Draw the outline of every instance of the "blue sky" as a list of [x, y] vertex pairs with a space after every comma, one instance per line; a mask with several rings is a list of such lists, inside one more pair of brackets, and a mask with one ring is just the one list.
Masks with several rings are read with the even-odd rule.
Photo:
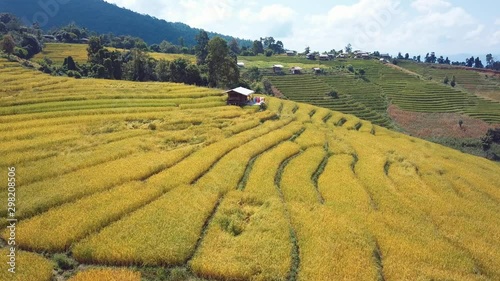
[[338, 50], [351, 43], [355, 49], [386, 52], [393, 54], [409, 52], [411, 56], [434, 51], [438, 54], [449, 55], [466, 53], [475, 55], [491, 53], [500, 55], [500, 1], [478, 0], [474, 1], [456, 0], [412, 0], [408, 1], [390, 0], [347, 0], [331, 1], [239, 0], [151, 0], [146, 2], [137, 0], [105, 0], [119, 6], [167, 20], [183, 22], [192, 26], [229, 35], [250, 39], [255, 39], [266, 36], [271, 36], [284, 42], [285, 48], [302, 51], [309, 45], [312, 50], [321, 51]]

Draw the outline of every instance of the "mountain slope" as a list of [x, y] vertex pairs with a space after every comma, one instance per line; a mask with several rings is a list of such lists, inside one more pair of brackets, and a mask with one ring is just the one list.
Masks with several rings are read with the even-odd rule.
[[[258, 107], [225, 106], [225, 95], [218, 90], [168, 83], [139, 83], [49, 76], [0, 59], [0, 105], [1, 171], [14, 166], [17, 172], [16, 239], [22, 250], [49, 253], [68, 253], [84, 265], [125, 266], [133, 265], [159, 267], [148, 271], [163, 274], [165, 268], [180, 267], [176, 273], [193, 272], [197, 277], [222, 280], [500, 280], [500, 216], [500, 166], [489, 161], [385, 129], [355, 117], [306, 104], [266, 97], [269, 109], [261, 112]], [[25, 272], [32, 272], [34, 280], [45, 280], [46, 264], [37, 255], [35, 263], [25, 263], [22, 267]], [[0, 280], [8, 280], [7, 263], [0, 263]], [[0, 174], [0, 182], [7, 182], [7, 172]], [[7, 213], [7, 204], [1, 204], [0, 213]], [[7, 198], [7, 189], [1, 189], [0, 197]], [[1, 237], [6, 240], [10, 234], [4, 230]], [[0, 226], [6, 226], [6, 219], [1, 217]]]
[[[142, 38], [149, 44], [158, 43], [165, 40], [176, 43], [179, 37], [183, 37], [186, 44], [191, 46], [195, 44], [195, 36], [199, 33], [200, 29], [192, 28], [185, 24], [169, 22], [128, 10], [106, 2], [102, 0], [70, 1], [58, 1], [54, 0], [50, 1], [26, 0], [2, 0], [0, 3], [0, 12], [5, 12], [12, 13], [20, 18], [26, 23], [38, 22], [44, 30], [48, 30], [53, 27], [63, 26], [73, 22], [92, 31], [100, 33], [112, 33], [116, 35], [130, 35]], [[224, 36], [214, 33], [209, 33], [210, 37], [218, 35], [228, 40], [233, 37], [228, 36]], [[242, 40], [241, 43], [249, 45], [250, 41]], [[45, 5], [42, 3], [49, 3]]]

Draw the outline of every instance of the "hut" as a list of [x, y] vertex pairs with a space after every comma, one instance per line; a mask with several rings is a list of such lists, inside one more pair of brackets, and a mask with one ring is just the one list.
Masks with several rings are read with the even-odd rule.
[[313, 70], [315, 74], [321, 74], [322, 73], [322, 69], [318, 67], [315, 67], [311, 70]]
[[242, 106], [253, 100], [253, 96], [252, 96], [255, 92], [249, 89], [247, 89], [243, 87], [239, 87], [225, 92], [228, 94], [227, 104], [230, 105], [235, 105]]
[[319, 56], [319, 60], [322, 61], [326, 61], [330, 60], [330, 56], [327, 54], [322, 54]]
[[294, 74], [301, 74], [303, 69], [300, 67], [294, 66], [296, 67], [292, 67], [290, 70], [291, 73]]
[[282, 65], [273, 65], [273, 72], [276, 73], [282, 73], [282, 70], [284, 66]]
[[295, 56], [296, 54], [296, 52], [294, 51], [288, 50], [290, 51], [286, 51], [286, 55], [289, 56]]

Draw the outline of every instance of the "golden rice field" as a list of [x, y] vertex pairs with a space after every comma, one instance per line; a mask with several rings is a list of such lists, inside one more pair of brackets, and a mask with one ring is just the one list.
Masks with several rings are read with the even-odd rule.
[[268, 109], [227, 106], [221, 90], [167, 83], [146, 83], [54, 77], [23, 68], [16, 63], [0, 59], [0, 183], [7, 185], [8, 167], [16, 167], [16, 216], [17, 274], [12, 276], [7, 270], [7, 188], [0, 190], [1, 235], [0, 280], [47, 281], [53, 279], [53, 254], [64, 254], [80, 263], [78, 269], [67, 273], [66, 280], [155, 280], [154, 272], [167, 272], [169, 280], [500, 280], [500, 166], [490, 161], [397, 133], [352, 116], [309, 105], [266, 97]]
[[[39, 61], [44, 59], [44, 57], [50, 58], [55, 64], [62, 64], [67, 57], [71, 55], [74, 61], [82, 64], [87, 62], [88, 58], [87, 47], [89, 46], [86, 44], [77, 44], [55, 43], [46, 43], [44, 48], [42, 52], [38, 53], [32, 60], [35, 61]], [[196, 58], [194, 55], [180, 54], [174, 54], [158, 53], [152, 52], [148, 53], [151, 57], [158, 60], [163, 59], [170, 61], [172, 61], [178, 58], [183, 58], [194, 63], [196, 62]], [[121, 51], [126, 51], [122, 49], [110, 48], [106, 48], [112, 51], [116, 50]]]

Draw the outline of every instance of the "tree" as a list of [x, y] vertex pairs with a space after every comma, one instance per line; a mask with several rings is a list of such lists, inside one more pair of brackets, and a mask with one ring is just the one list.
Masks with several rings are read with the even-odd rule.
[[416, 58], [417, 62], [421, 62], [421, 55], [418, 55]]
[[197, 59], [197, 63], [198, 65], [202, 65], [206, 63], [206, 61], [208, 54], [208, 45], [209, 41], [208, 34], [204, 31], [202, 30], [196, 37], [197, 44], [195, 48], [195, 52]]
[[494, 63], [495, 62], [493, 57], [491, 53], [486, 55], [486, 60], [487, 68], [490, 68], [491, 69]]
[[149, 61], [149, 56], [141, 50], [137, 49], [133, 49], [131, 52], [131, 58], [124, 66], [124, 73], [127, 80], [136, 81], [146, 81], [150, 79], [152, 71], [151, 72]]
[[310, 53], [310, 48], [308, 45], [305, 49], [304, 54], [306, 55]]
[[98, 63], [98, 55], [99, 51], [103, 49], [100, 38], [95, 36], [94, 36], [90, 38], [89, 37], [89, 41], [87, 49], [88, 57], [88, 61], [92, 63]]
[[484, 68], [484, 67], [479, 57], [477, 57], [474, 62], [474, 67], [477, 68]]
[[12, 36], [10, 35], [5, 35], [3, 38], [1, 46], [3, 51], [9, 55], [9, 56], [13, 53], [16, 46], [15, 42]]
[[450, 65], [451, 64], [451, 60], [450, 62], [449, 57], [446, 57], [445, 62], [444, 60], [444, 64]]
[[443, 81], [444, 84], [448, 84], [449, 82], [449, 77], [447, 76], [446, 75]]
[[410, 56], [409, 53], [406, 53], [405, 56], [405, 60], [409, 60]]
[[397, 58], [397, 59], [401, 59], [399, 60], [403, 59], [404, 59], [404, 58], [401, 53], [402, 52], [399, 52]]
[[160, 59], [157, 64], [155, 70], [158, 81], [165, 82], [170, 81], [170, 71], [169, 73], [170, 67], [170, 62], [165, 60], [166, 59]]
[[352, 46], [349, 42], [348, 44], [345, 48], [345, 52], [349, 54], [352, 52]]
[[218, 87], [222, 88], [235, 86], [238, 84], [239, 76], [239, 70], [237, 65], [237, 61], [229, 55], [229, 49], [226, 41], [219, 37], [214, 37], [209, 41], [208, 46], [208, 55], [206, 60], [208, 68], [208, 78], [209, 86], [214, 87]]
[[176, 46], [170, 42], [165, 40], [163, 40], [160, 44], [160, 51], [163, 53], [178, 53], [178, 49], [177, 46]]
[[69, 57], [65, 58], [63, 65], [67, 67], [68, 70], [77, 70], [76, 63], [75, 63], [73, 58], [71, 57], [73, 56], [67, 56]]
[[443, 57], [444, 56], [440, 56], [437, 60], [438, 64], [444, 64], [444, 60], [445, 61]]
[[22, 40], [21, 43], [21, 47], [28, 51], [28, 57], [32, 57], [42, 51], [42, 45], [35, 35], [29, 34], [23, 34]]
[[469, 59], [466, 59], [466, 66], [469, 67], [473, 67], [475, 60], [473, 56]]
[[239, 55], [241, 52], [241, 50], [237, 41], [233, 38], [229, 44], [229, 46], [231, 50], [234, 54]]
[[456, 78], [454, 74], [452, 77], [452, 79], [450, 83], [451, 86], [454, 87], [456, 86]]
[[254, 54], [257, 55], [263, 53], [264, 53], [264, 48], [262, 42], [258, 40], [256, 40], [253, 42], [252, 49]]
[[185, 45], [185, 41], [183, 37], [182, 36], [178, 38], [178, 44], [182, 47], [186, 46]]

